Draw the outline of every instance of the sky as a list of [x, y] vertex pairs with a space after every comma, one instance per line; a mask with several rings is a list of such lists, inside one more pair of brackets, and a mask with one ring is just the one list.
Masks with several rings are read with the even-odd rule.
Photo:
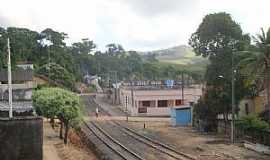
[[99, 49], [104, 49], [105, 44], [114, 43], [119, 43], [127, 50], [133, 50], [146, 51], [167, 48], [178, 45], [187, 45], [189, 37], [195, 32], [201, 22], [203, 17], [207, 14], [217, 12], [225, 12], [230, 13], [235, 21], [240, 24], [244, 32], [253, 35], [259, 33], [261, 27], [267, 29], [270, 25], [270, 14], [269, 10], [270, 0], [175, 0], [1, 0], [0, 11], [0, 25], [6, 27], [11, 26], [28, 28], [37, 31], [41, 31], [47, 28], [51, 28], [57, 31], [68, 33], [69, 38], [66, 40], [69, 45], [73, 42], [79, 41], [83, 38], [88, 38], [96, 43]]

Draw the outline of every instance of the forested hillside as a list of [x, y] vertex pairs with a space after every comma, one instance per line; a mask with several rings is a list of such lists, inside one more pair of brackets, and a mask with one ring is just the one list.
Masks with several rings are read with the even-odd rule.
[[[203, 71], [202, 69], [189, 71], [189, 67], [178, 65], [162, 64], [154, 57], [144, 58], [135, 51], [127, 51], [119, 44], [109, 44], [106, 46], [107, 50], [103, 52], [97, 50], [96, 45], [93, 40], [87, 39], [83, 39], [79, 42], [74, 43], [70, 46], [65, 43], [65, 39], [69, 36], [62, 32], [58, 32], [51, 29], [46, 29], [40, 32], [33, 31], [25, 28], [20, 28], [10, 27], [6, 29], [0, 27], [0, 68], [6, 68], [6, 41], [7, 35], [10, 39], [12, 61], [13, 67], [18, 62], [29, 62], [34, 63], [35, 73], [39, 75], [48, 76], [47, 64], [51, 63], [51, 72], [55, 72], [50, 78], [53, 80], [59, 80], [58, 82], [67, 87], [72, 88], [75, 81], [81, 81], [84, 74], [88, 73], [93, 75], [97, 74], [103, 76], [116, 71], [119, 80], [148, 79], [167, 79], [172, 78], [176, 79], [184, 72], [197, 78], [201, 75]], [[62, 75], [58, 73], [64, 73]]]
[[184, 65], [195, 64], [207, 64], [207, 60], [203, 58], [200, 56], [196, 56], [191, 47], [184, 45], [178, 45], [180, 46], [175, 46], [170, 48], [157, 50], [145, 52], [140, 52], [141, 55], [146, 58], [150, 56], [153, 56], [161, 62], [173, 64], [180, 64]]

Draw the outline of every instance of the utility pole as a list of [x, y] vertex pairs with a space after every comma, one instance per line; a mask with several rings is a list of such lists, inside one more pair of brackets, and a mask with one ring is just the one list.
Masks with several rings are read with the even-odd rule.
[[182, 71], [181, 78], [182, 79], [181, 82], [182, 80], [181, 84], [182, 98], [182, 104], [184, 104], [184, 73]]
[[51, 81], [49, 80], [51, 79], [50, 74], [51, 70], [50, 72], [51, 66], [51, 59], [50, 55], [51, 57], [50, 53], [51, 55], [50, 51], [51, 47], [50, 46], [54, 44], [51, 42], [51, 37], [50, 34], [47, 38], [42, 40], [43, 47], [48, 47], [48, 78], [49, 86]]
[[48, 61], [49, 66], [48, 71], [48, 76], [49, 84], [49, 86], [51, 81], [50, 80], [50, 72], [51, 66], [50, 62], [51, 64], [50, 53], [50, 45], [48, 45], [48, 59], [49, 63]]
[[231, 82], [232, 88], [232, 103], [231, 101], [232, 108], [231, 123], [231, 143], [234, 143], [235, 139], [234, 140], [235, 136], [235, 127], [234, 123], [235, 119], [235, 70], [233, 64], [234, 66], [234, 55], [233, 53], [235, 52], [232, 52], [232, 74], [231, 72], [232, 76]]
[[[126, 97], [125, 101], [126, 99], [125, 105], [126, 103], [126, 109], [125, 107], [126, 115], [126, 120], [128, 123], [128, 97], [126, 95], [125, 99]], [[133, 107], [133, 106], [132, 105], [132, 107]]]
[[118, 92], [117, 90], [118, 84], [117, 71], [111, 71], [111, 72], [113, 75], [112, 76], [114, 80], [113, 81], [115, 84], [115, 88], [114, 89], [115, 93], [114, 98], [114, 103], [115, 105], [117, 103], [118, 95], [117, 91]]
[[117, 71], [114, 71], [115, 77], [115, 85], [116, 83], [115, 88], [115, 104], [117, 104], [118, 98], [118, 84]]
[[11, 74], [11, 58], [10, 47], [10, 43], [9, 38], [7, 38], [7, 42], [8, 56], [8, 82], [9, 98], [9, 118], [13, 118], [13, 113], [12, 98], [12, 81], [11, 77], [12, 79]]

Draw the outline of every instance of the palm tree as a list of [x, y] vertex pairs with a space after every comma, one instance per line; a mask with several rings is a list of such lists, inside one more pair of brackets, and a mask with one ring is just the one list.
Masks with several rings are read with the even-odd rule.
[[248, 76], [247, 81], [248, 85], [252, 83], [257, 85], [261, 89], [266, 90], [267, 96], [267, 104], [266, 106], [270, 107], [270, 29], [269, 27], [267, 34], [262, 28], [261, 30], [261, 34], [257, 34], [257, 36], [253, 37], [255, 44], [250, 50], [251, 51], [245, 52], [245, 55], [247, 57], [240, 61], [241, 72]]

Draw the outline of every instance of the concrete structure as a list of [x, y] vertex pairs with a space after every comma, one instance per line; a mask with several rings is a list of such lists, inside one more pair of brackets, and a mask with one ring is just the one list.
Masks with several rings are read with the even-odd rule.
[[27, 69], [31, 70], [34, 70], [34, 65], [32, 63], [22, 62], [18, 62], [17, 65], [17, 67], [21, 68], [25, 70], [29, 70]]
[[238, 116], [241, 117], [251, 114], [253, 114], [258, 115], [267, 110], [267, 98], [266, 91], [261, 91], [259, 95], [251, 99], [245, 99], [241, 100], [238, 107], [239, 107], [239, 109]]
[[190, 102], [196, 102], [202, 94], [202, 89], [200, 85], [194, 85], [189, 87], [185, 87], [182, 91], [182, 87], [178, 85], [168, 87], [163, 85], [150, 85], [152, 86], [146, 85], [139, 86], [129, 85], [125, 85], [120, 87], [120, 102], [125, 109], [133, 116], [141, 116], [139, 115], [148, 116], [170, 116], [170, 108], [185, 107], [190, 106]]
[[[12, 85], [13, 103], [14, 101], [13, 110], [15, 115], [26, 115], [21, 113], [25, 112], [27, 116], [28, 114], [32, 112], [33, 109], [32, 104], [32, 90], [36, 87], [36, 83], [33, 79], [33, 68], [32, 70], [33, 65], [29, 64], [20, 64], [16, 70], [12, 71]], [[0, 116], [5, 117], [6, 113], [8, 110], [9, 106], [7, 102], [8, 102], [9, 94], [8, 96], [7, 71], [5, 70], [0, 70]], [[15, 113], [17, 112], [18, 114]]]
[[[32, 89], [36, 87], [36, 83], [33, 80], [33, 75], [32, 70], [19, 70], [12, 73], [14, 75], [13, 78], [12, 86], [13, 94], [13, 99], [14, 101], [19, 100], [31, 100], [32, 93]], [[2, 71], [1, 70], [0, 75], [2, 75], [0, 79], [0, 101], [4, 101], [8, 100], [8, 86], [6, 77], [7, 77], [6, 71]]]
[[255, 105], [254, 100], [250, 99], [245, 99], [241, 100], [238, 106], [239, 108], [238, 116], [241, 117], [251, 114], [254, 114], [255, 112]]
[[91, 84], [94, 85], [98, 83], [99, 77], [96, 75], [91, 75], [87, 74], [83, 77], [84, 83], [85, 83], [89, 85]]
[[42, 156], [43, 150], [42, 151], [43, 139], [43, 119], [40, 117], [26, 117], [20, 118], [15, 116], [13, 119], [5, 118], [0, 118], [0, 129], [1, 133], [0, 140], [0, 159], [3, 160], [42, 160]]

